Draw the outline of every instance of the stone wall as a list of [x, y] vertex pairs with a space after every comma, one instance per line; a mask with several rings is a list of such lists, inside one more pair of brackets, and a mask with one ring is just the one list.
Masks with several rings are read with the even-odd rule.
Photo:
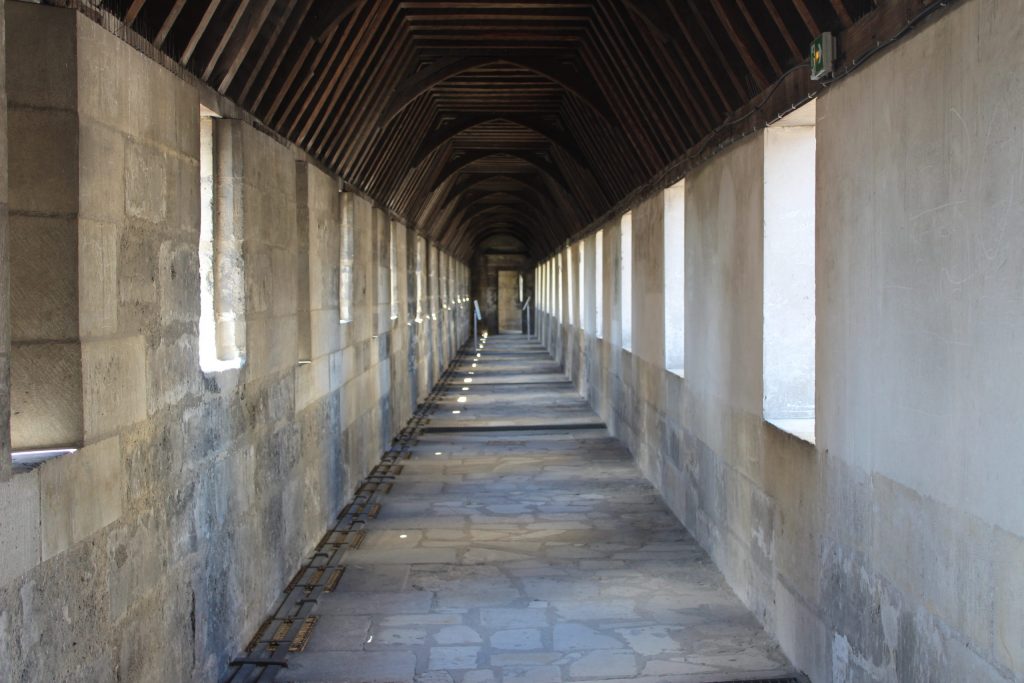
[[[10, 450], [10, 352], [9, 285], [10, 261], [9, 242], [7, 148], [7, 108], [5, 54], [5, 15], [4, 8], [0, 2], [0, 489], [11, 475]], [[5, 495], [0, 492], [0, 506], [4, 506]], [[0, 512], [0, 519], [6, 516], [6, 512]]]
[[[386, 213], [355, 196], [353, 319], [339, 325], [341, 220], [340, 183], [298, 152], [225, 110], [217, 128], [230, 139], [231, 177], [224, 181], [240, 243], [243, 365], [206, 374], [199, 367], [200, 106], [217, 98], [168, 71], [72, 10], [9, 2], [7, 66], [12, 118], [11, 187], [17, 187], [21, 244], [12, 309], [30, 311], [29, 298], [58, 278], [64, 297], [44, 299], [80, 350], [79, 390], [69, 383], [66, 393], [80, 420], [80, 451], [48, 461], [33, 471], [11, 475], [6, 438], [0, 444], [0, 570], [0, 680], [180, 681], [217, 679], [270, 609], [293, 572], [388, 442], [468, 332], [468, 305], [462, 303], [416, 325], [408, 314], [406, 246], [412, 233], [398, 225], [398, 317], [391, 317], [390, 223]], [[6, 222], [0, 221], [0, 298], [6, 306]], [[6, 368], [8, 340], [0, 334], [0, 367]]]
[[1024, 681], [1024, 464], [1019, 451], [1024, 438], [1021, 281], [1024, 259], [1024, 140], [1019, 116], [1024, 109], [1024, 15], [1020, 3], [970, 0], [830, 88], [817, 102], [817, 435], [815, 446], [767, 423], [762, 417], [763, 135], [753, 136], [723, 152], [686, 178], [685, 376], [664, 370], [664, 295], [662, 272], [660, 196], [633, 209], [633, 353], [620, 349], [618, 250], [614, 224], [605, 228], [604, 340], [542, 312], [541, 335], [585, 395], [627, 445], [678, 516], [707, 549], [741, 599], [779, 640], [792, 661], [817, 681]]

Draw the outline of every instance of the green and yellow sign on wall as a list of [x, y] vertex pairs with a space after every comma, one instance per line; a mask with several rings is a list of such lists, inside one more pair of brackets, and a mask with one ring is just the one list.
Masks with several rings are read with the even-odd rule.
[[810, 58], [811, 76], [812, 80], [821, 80], [832, 73], [835, 59], [835, 52], [836, 42], [833, 34], [829, 32], [825, 32], [819, 36], [812, 42], [810, 50]]

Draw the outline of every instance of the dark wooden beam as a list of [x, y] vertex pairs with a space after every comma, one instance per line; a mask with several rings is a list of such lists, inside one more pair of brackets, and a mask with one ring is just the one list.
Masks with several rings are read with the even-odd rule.
[[745, 0], [736, 0], [738, 8], [745, 20], [748, 26], [769, 62], [773, 70], [773, 75], [776, 76], [782, 73], [782, 69], [765, 38], [757, 23], [751, 14], [746, 4]]
[[578, 97], [609, 123], [614, 123], [614, 115], [594, 88], [586, 84], [586, 78], [574, 77], [564, 69], [544, 60], [525, 56], [501, 56], [475, 55], [467, 57], [454, 57], [440, 60], [414, 73], [397, 86], [380, 116], [378, 126], [385, 126], [415, 99], [446, 80], [469, 70], [493, 64], [509, 64], [529, 70], [551, 80]]
[[805, 53], [797, 46], [789, 29], [779, 12], [773, 1], [764, 2], [765, 7], [783, 38], [789, 48], [794, 60], [798, 62], [805, 58]]
[[822, 31], [810, 11], [805, 0], [793, 0], [795, 8], [807, 27], [812, 37], [820, 35]]
[[332, 0], [328, 2], [321, 2], [307, 18], [309, 34], [315, 36], [318, 42], [322, 42], [328, 39], [328, 35], [337, 29], [341, 22], [365, 4], [366, 0]]
[[179, 15], [186, 4], [187, 0], [175, 0], [175, 1], [155, 37], [153, 43], [157, 49], [161, 49], [165, 41], [168, 34], [173, 27]]
[[[281, 47], [277, 51], [277, 56], [267, 73], [263, 78], [262, 86], [253, 101], [247, 105], [251, 111], [256, 111], [274, 80], [284, 60], [292, 49], [297, 37], [298, 31], [304, 20], [313, 0], [300, 0], [297, 12], [293, 13], [291, 29], [281, 42]], [[244, 100], [245, 95], [258, 75], [254, 70], [239, 99]], [[311, 42], [307, 40], [304, 47], [307, 52], [312, 47]], [[291, 10], [291, 5], [289, 5], [289, 13]]]
[[221, 93], [226, 93], [239, 69], [249, 54], [254, 41], [261, 31], [275, 4], [275, 0], [263, 0], [263, 4], [257, 12], [250, 17], [249, 23], [243, 33], [243, 37], [229, 57], [228, 68], [220, 82], [218, 89]]
[[[708, 76], [713, 82], [719, 78], [720, 70], [724, 70], [734, 87], [737, 96], [741, 102], [746, 100], [750, 94], [749, 88], [745, 85], [739, 77], [719, 45], [720, 40], [711, 30], [694, 1], [688, 0], [689, 16], [691, 16], [704, 35], [705, 43], [709, 45], [713, 53], [715, 67], [708, 66]], [[693, 43], [695, 52], [702, 55], [704, 51], [697, 43]], [[680, 25], [685, 27], [685, 20], [680, 20]], [[684, 35], [688, 35], [688, 31], [684, 28]], [[675, 3], [670, 1], [670, 7]]]
[[852, 19], [847, 10], [842, 0], [831, 0], [831, 4], [844, 28], [850, 27], [853, 23]]
[[450, 123], [437, 130], [425, 139], [411, 159], [411, 166], [417, 166], [439, 147], [459, 134], [485, 123], [500, 121], [504, 121], [534, 132], [561, 148], [581, 164], [585, 165], [586, 161], [575, 142], [565, 133], [553, 129], [541, 122], [530, 117], [517, 114], [498, 114], [487, 113], [461, 116]]
[[217, 65], [219, 58], [227, 46], [242, 19], [245, 15], [251, 0], [239, 0], [236, 8], [228, 25], [222, 34], [205, 68], [202, 73], [202, 79], [208, 82]]
[[125, 25], [131, 25], [137, 17], [145, 4], [146, 0], [132, 0], [125, 13], [123, 21], [124, 21]]
[[220, 4], [222, 0], [211, 0], [202, 16], [183, 52], [179, 59], [180, 64], [187, 64], [191, 58], [199, 42], [203, 36]]
[[722, 6], [721, 0], [710, 0], [711, 5], [736, 50], [740, 55], [750, 74], [761, 89], [766, 88], [769, 82], [758, 63], [751, 53], [746, 43], [739, 35], [732, 20]]

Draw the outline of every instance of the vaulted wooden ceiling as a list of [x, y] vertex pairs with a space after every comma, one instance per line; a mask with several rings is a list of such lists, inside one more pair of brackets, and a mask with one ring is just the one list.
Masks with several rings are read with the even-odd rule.
[[508, 0], [103, 0], [103, 5], [142, 36], [272, 128], [310, 152], [349, 182], [464, 259], [488, 236], [515, 234], [540, 257], [600, 218], [698, 144], [730, 115], [764, 92], [792, 66], [804, 62], [810, 40], [824, 30], [844, 30], [873, 9], [873, 0], [598, 0], [513, 2]]

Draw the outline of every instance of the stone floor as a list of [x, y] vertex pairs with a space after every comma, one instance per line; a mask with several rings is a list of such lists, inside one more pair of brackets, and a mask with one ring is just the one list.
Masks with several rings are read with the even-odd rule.
[[719, 572], [638, 472], [627, 452], [607, 431], [540, 346], [522, 337], [491, 337], [475, 364], [464, 363], [391, 493], [383, 498], [380, 516], [370, 522], [365, 544], [347, 555], [348, 568], [337, 591], [320, 599], [319, 618], [305, 652], [291, 655], [277, 681], [461, 683], [554, 683], [564, 681], [700, 682], [742, 680], [794, 675], [783, 654], [728, 588]]

